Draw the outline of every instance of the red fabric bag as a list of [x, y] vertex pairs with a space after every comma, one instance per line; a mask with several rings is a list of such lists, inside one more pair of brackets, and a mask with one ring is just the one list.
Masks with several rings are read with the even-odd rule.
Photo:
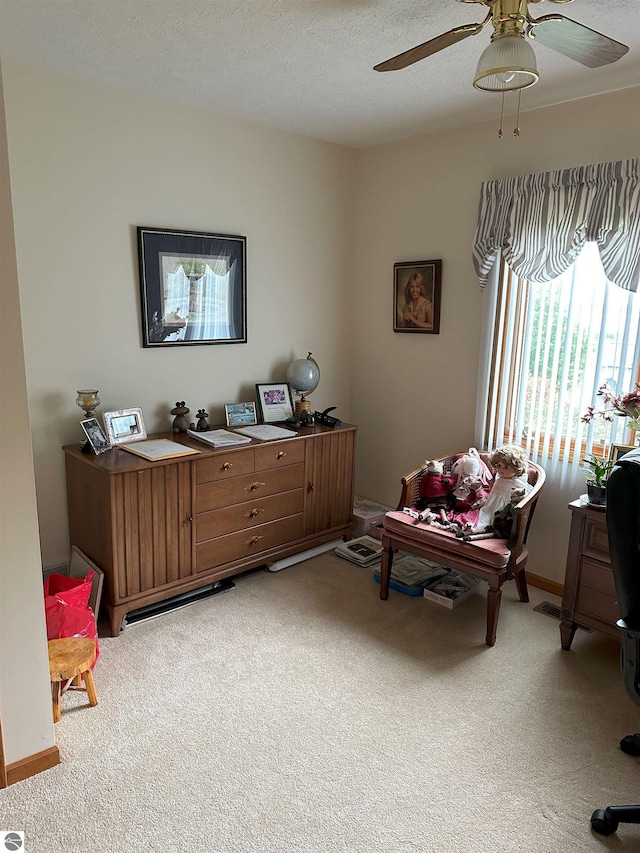
[[76, 636], [93, 638], [96, 643], [96, 662], [99, 654], [98, 635], [94, 614], [88, 604], [92, 586], [92, 578], [95, 573], [91, 569], [84, 578], [74, 578], [54, 573], [47, 576], [44, 581], [44, 592], [47, 633], [48, 640]]

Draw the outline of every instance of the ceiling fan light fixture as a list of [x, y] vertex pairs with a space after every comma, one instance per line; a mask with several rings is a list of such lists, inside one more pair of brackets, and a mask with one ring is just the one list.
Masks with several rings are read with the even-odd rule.
[[473, 82], [474, 87], [480, 90], [492, 92], [504, 92], [517, 90], [529, 87], [537, 82], [539, 78], [537, 69], [535, 53], [531, 45], [520, 35], [506, 35], [494, 39], [483, 52], [480, 57]]

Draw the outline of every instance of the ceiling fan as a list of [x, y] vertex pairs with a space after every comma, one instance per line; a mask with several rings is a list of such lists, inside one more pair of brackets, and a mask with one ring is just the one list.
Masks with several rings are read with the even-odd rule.
[[[399, 70], [453, 45], [470, 36], [479, 34], [491, 20], [493, 27], [491, 42], [480, 57], [473, 83], [474, 87], [487, 91], [502, 92], [525, 88], [536, 83], [539, 77], [536, 66], [535, 55], [530, 42], [535, 40], [588, 67], [597, 67], [615, 62], [629, 51], [627, 46], [588, 27], [559, 14], [551, 14], [535, 19], [530, 16], [528, 5], [543, 0], [458, 0], [458, 2], [477, 3], [488, 7], [488, 13], [483, 21], [457, 27], [375, 66], [374, 70], [382, 72]], [[556, 3], [566, 3], [572, 0], [550, 0]]]

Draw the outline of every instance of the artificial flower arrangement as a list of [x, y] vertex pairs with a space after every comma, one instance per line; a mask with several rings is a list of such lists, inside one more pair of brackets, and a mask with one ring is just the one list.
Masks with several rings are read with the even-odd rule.
[[600, 409], [590, 405], [581, 419], [583, 423], [590, 423], [594, 417], [601, 417], [605, 420], [612, 422], [615, 416], [629, 418], [628, 428], [635, 431], [640, 431], [640, 383], [636, 383], [635, 390], [623, 395], [615, 395], [608, 384], [604, 383], [597, 391], [597, 396], [602, 397], [604, 406]]

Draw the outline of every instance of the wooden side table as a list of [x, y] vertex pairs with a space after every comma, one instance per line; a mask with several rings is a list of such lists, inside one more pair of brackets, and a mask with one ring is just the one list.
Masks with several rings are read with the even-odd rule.
[[617, 599], [609, 552], [605, 509], [592, 507], [578, 499], [569, 504], [572, 516], [562, 603], [562, 619], [560, 627], [562, 649], [570, 650], [577, 626], [593, 628], [619, 640], [620, 632], [615, 623], [619, 617]]

